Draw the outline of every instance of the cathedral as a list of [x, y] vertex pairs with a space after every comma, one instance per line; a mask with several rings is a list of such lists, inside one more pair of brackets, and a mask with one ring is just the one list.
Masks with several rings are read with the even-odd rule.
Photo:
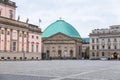
[[70, 24], [63, 20], [58, 20], [48, 26], [44, 31], [42, 35], [42, 58], [45, 59], [81, 59], [82, 57], [82, 39], [76, 29]]

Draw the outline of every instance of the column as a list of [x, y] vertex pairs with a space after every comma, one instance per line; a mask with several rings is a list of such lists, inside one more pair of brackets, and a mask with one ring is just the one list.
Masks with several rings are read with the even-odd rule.
[[12, 51], [12, 33], [13, 29], [11, 29], [10, 32], [10, 51]]
[[7, 41], [7, 28], [5, 28], [4, 32], [5, 32], [4, 36], [5, 35], [4, 39], [5, 37], [4, 46], [4, 50], [6, 53]]
[[24, 30], [22, 33], [22, 52], [24, 52]]
[[27, 31], [27, 44], [26, 42], [27, 48], [27, 52], [29, 52], [29, 33]]
[[19, 32], [21, 31], [17, 30], [17, 52], [19, 52]]
[[1, 50], [1, 26], [0, 28], [0, 52]]

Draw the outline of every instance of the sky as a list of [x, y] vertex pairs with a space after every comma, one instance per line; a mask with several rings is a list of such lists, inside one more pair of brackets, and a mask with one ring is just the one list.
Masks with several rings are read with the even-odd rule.
[[[120, 25], [120, 0], [12, 0], [12, 1], [16, 2], [17, 6], [16, 12], [17, 10], [16, 20], [19, 15], [20, 17], [20, 21], [21, 21], [25, 22], [28, 17], [29, 19], [29, 23], [31, 23], [40, 26], [40, 27], [42, 30], [43, 31], [52, 23], [61, 18], [63, 20], [64, 20], [69, 23], [73, 26], [74, 26], [76, 30], [77, 30], [82, 38], [89, 37], [89, 33], [91, 33], [93, 29], [109, 28], [109, 26], [114, 25]], [[41, 21], [41, 23], [39, 23], [39, 18]]]

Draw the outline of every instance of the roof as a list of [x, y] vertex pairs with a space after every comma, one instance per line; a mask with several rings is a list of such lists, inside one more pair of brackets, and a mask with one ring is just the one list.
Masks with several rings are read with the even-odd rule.
[[48, 26], [43, 32], [42, 35], [43, 38], [47, 38], [58, 33], [62, 33], [70, 37], [75, 38], [81, 38], [79, 34], [75, 28], [70, 24], [66, 22], [63, 20], [57, 20], [57, 21]]
[[82, 37], [83, 43], [89, 43], [90, 41], [90, 39], [88, 38], [83, 38]]

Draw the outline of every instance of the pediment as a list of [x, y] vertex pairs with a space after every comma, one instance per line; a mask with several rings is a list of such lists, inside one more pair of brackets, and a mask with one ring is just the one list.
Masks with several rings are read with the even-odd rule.
[[52, 41], [59, 40], [74, 40], [72, 38], [62, 33], [58, 33], [44, 40], [54, 40]]

